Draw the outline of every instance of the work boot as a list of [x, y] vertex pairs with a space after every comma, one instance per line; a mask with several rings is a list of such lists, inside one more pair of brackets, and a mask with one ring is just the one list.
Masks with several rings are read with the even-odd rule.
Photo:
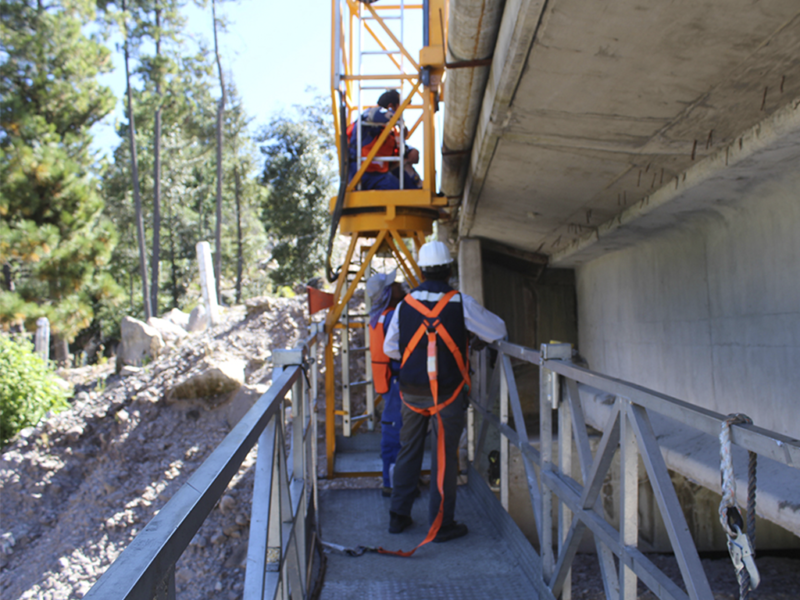
[[406, 515], [400, 515], [390, 511], [390, 520], [389, 533], [396, 534], [401, 533], [413, 523], [411, 517]]
[[468, 532], [468, 528], [466, 524], [460, 523], [454, 521], [449, 525], [441, 527], [435, 538], [432, 541], [436, 543], [442, 543], [465, 536]]

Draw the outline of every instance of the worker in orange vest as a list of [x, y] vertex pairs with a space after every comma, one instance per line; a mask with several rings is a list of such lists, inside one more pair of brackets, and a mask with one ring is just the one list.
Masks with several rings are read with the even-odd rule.
[[367, 280], [366, 289], [371, 301], [369, 328], [373, 386], [375, 391], [383, 396], [383, 409], [381, 417], [381, 455], [383, 462], [383, 496], [391, 497], [392, 479], [392, 472], [400, 446], [400, 430], [402, 425], [401, 412], [401, 401], [398, 380], [399, 362], [390, 359], [384, 352], [383, 348], [385, 333], [393, 317], [395, 308], [404, 295], [403, 285], [395, 281], [396, 269], [387, 274], [377, 273]]
[[[366, 158], [398, 108], [400, 103], [400, 96], [398, 90], [388, 90], [378, 98], [378, 106], [370, 108], [361, 115], [361, 158]], [[399, 180], [390, 171], [390, 162], [386, 161], [373, 160], [366, 169], [360, 181], [361, 190], [388, 190], [399, 189]], [[358, 137], [355, 121], [346, 129], [349, 141], [349, 178], [353, 179], [359, 168], [357, 159], [358, 145]], [[376, 157], [399, 157], [399, 131], [395, 126], [377, 152]]]
[[467, 525], [454, 521], [458, 462], [458, 446], [463, 428], [469, 382], [468, 337], [472, 334], [484, 342], [493, 342], [507, 336], [506, 326], [502, 319], [484, 308], [468, 295], [456, 291], [449, 284], [452, 260], [447, 246], [438, 240], [424, 244], [420, 249], [418, 262], [424, 281], [407, 295], [397, 307], [385, 336], [384, 349], [386, 355], [401, 362], [398, 380], [403, 403], [402, 410], [401, 448], [394, 471], [389, 533], [400, 533], [412, 524], [411, 512], [423, 459], [425, 435], [432, 418], [433, 422], [432, 432], [436, 458], [432, 461], [429, 512], [430, 529], [424, 541], [445, 542], [468, 534]]

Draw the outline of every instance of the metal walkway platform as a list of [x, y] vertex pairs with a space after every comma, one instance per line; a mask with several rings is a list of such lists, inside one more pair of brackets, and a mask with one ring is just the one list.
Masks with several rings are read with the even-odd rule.
[[[357, 558], [328, 553], [326, 573], [319, 600], [348, 600], [355, 598], [410, 600], [438, 599], [466, 600], [538, 598], [534, 584], [534, 565], [539, 561], [526, 539], [482, 480], [474, 475], [468, 485], [458, 487], [456, 519], [467, 524], [470, 530], [466, 537], [441, 544], [427, 544], [409, 559], [369, 553]], [[426, 490], [415, 503], [412, 514], [415, 523], [406, 532], [396, 535], [388, 534], [390, 500], [375, 489], [320, 490], [321, 529], [323, 540], [347, 546], [367, 545], [395, 549], [410, 550], [424, 538], [428, 529], [427, 517], [428, 495]]]
[[[345, 437], [341, 435], [336, 436], [335, 472], [339, 475], [378, 475], [382, 473], [383, 465], [381, 454], [381, 435], [379, 431], [372, 432], [359, 432], [351, 437]], [[422, 470], [429, 473], [431, 464], [430, 435], [426, 439]]]

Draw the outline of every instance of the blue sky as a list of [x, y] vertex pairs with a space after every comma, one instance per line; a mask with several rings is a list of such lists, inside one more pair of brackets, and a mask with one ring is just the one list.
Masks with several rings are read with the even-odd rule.
[[[218, 4], [218, 13], [227, 20], [227, 31], [221, 35], [220, 44], [224, 71], [232, 74], [249, 116], [254, 118], [252, 126], [254, 130], [267, 123], [273, 115], [282, 110], [290, 110], [293, 105], [310, 103], [314, 95], [310, 87], [327, 96], [330, 91], [330, 69], [331, 5], [329, 0], [314, 0], [310, 2], [267, 0], [235, 0]], [[115, 51], [113, 56], [115, 71], [102, 77], [102, 82], [111, 87], [118, 99], [116, 110], [95, 128], [94, 148], [110, 158], [113, 150], [120, 142], [114, 127], [115, 122], [124, 120], [123, 97], [125, 89], [123, 53]], [[186, 8], [188, 34], [213, 50], [213, 30], [210, 4], [204, 11], [188, 1]], [[417, 56], [422, 44], [421, 10], [408, 11], [404, 35], [406, 47], [413, 56]], [[372, 56], [364, 59], [363, 73], [383, 73], [396, 72], [386, 57]], [[409, 142], [420, 150], [421, 159], [425, 159], [420, 130]], [[363, 103], [373, 103], [380, 91], [364, 91]], [[406, 116], [408, 127], [413, 124], [420, 112], [409, 110]], [[364, 49], [373, 50], [379, 48], [366, 36]], [[437, 134], [441, 135], [441, 111], [437, 125]], [[398, 36], [397, 26], [387, 21]]]
[[[321, 93], [328, 93], [330, 76], [330, 4], [325, 0], [309, 2], [266, 0], [241, 0], [219, 5], [218, 10], [228, 20], [228, 31], [222, 35], [220, 42], [224, 70], [232, 73], [249, 115], [255, 119], [254, 128], [266, 123], [272, 114], [296, 104], [310, 102], [313, 95], [306, 91], [309, 86], [317, 87]], [[95, 147], [102, 153], [110, 154], [119, 141], [114, 129], [114, 121], [124, 119], [122, 99], [125, 90], [124, 63], [121, 53], [114, 52], [115, 71], [103, 77], [103, 83], [110, 86], [118, 98], [117, 108], [103, 123], [95, 128]], [[210, 4], [206, 11], [187, 5], [188, 30], [192, 36], [203, 39], [212, 47], [213, 35]]]

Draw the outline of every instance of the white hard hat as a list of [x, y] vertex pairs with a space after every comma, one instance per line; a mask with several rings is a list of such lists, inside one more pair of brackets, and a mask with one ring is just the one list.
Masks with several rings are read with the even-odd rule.
[[448, 247], [442, 241], [431, 241], [422, 245], [419, 251], [418, 267], [422, 268], [447, 265], [453, 262]]
[[369, 278], [366, 284], [366, 289], [367, 295], [371, 298], [375, 298], [380, 295], [384, 288], [394, 283], [396, 276], [397, 269], [395, 269], [386, 274], [376, 273]]

